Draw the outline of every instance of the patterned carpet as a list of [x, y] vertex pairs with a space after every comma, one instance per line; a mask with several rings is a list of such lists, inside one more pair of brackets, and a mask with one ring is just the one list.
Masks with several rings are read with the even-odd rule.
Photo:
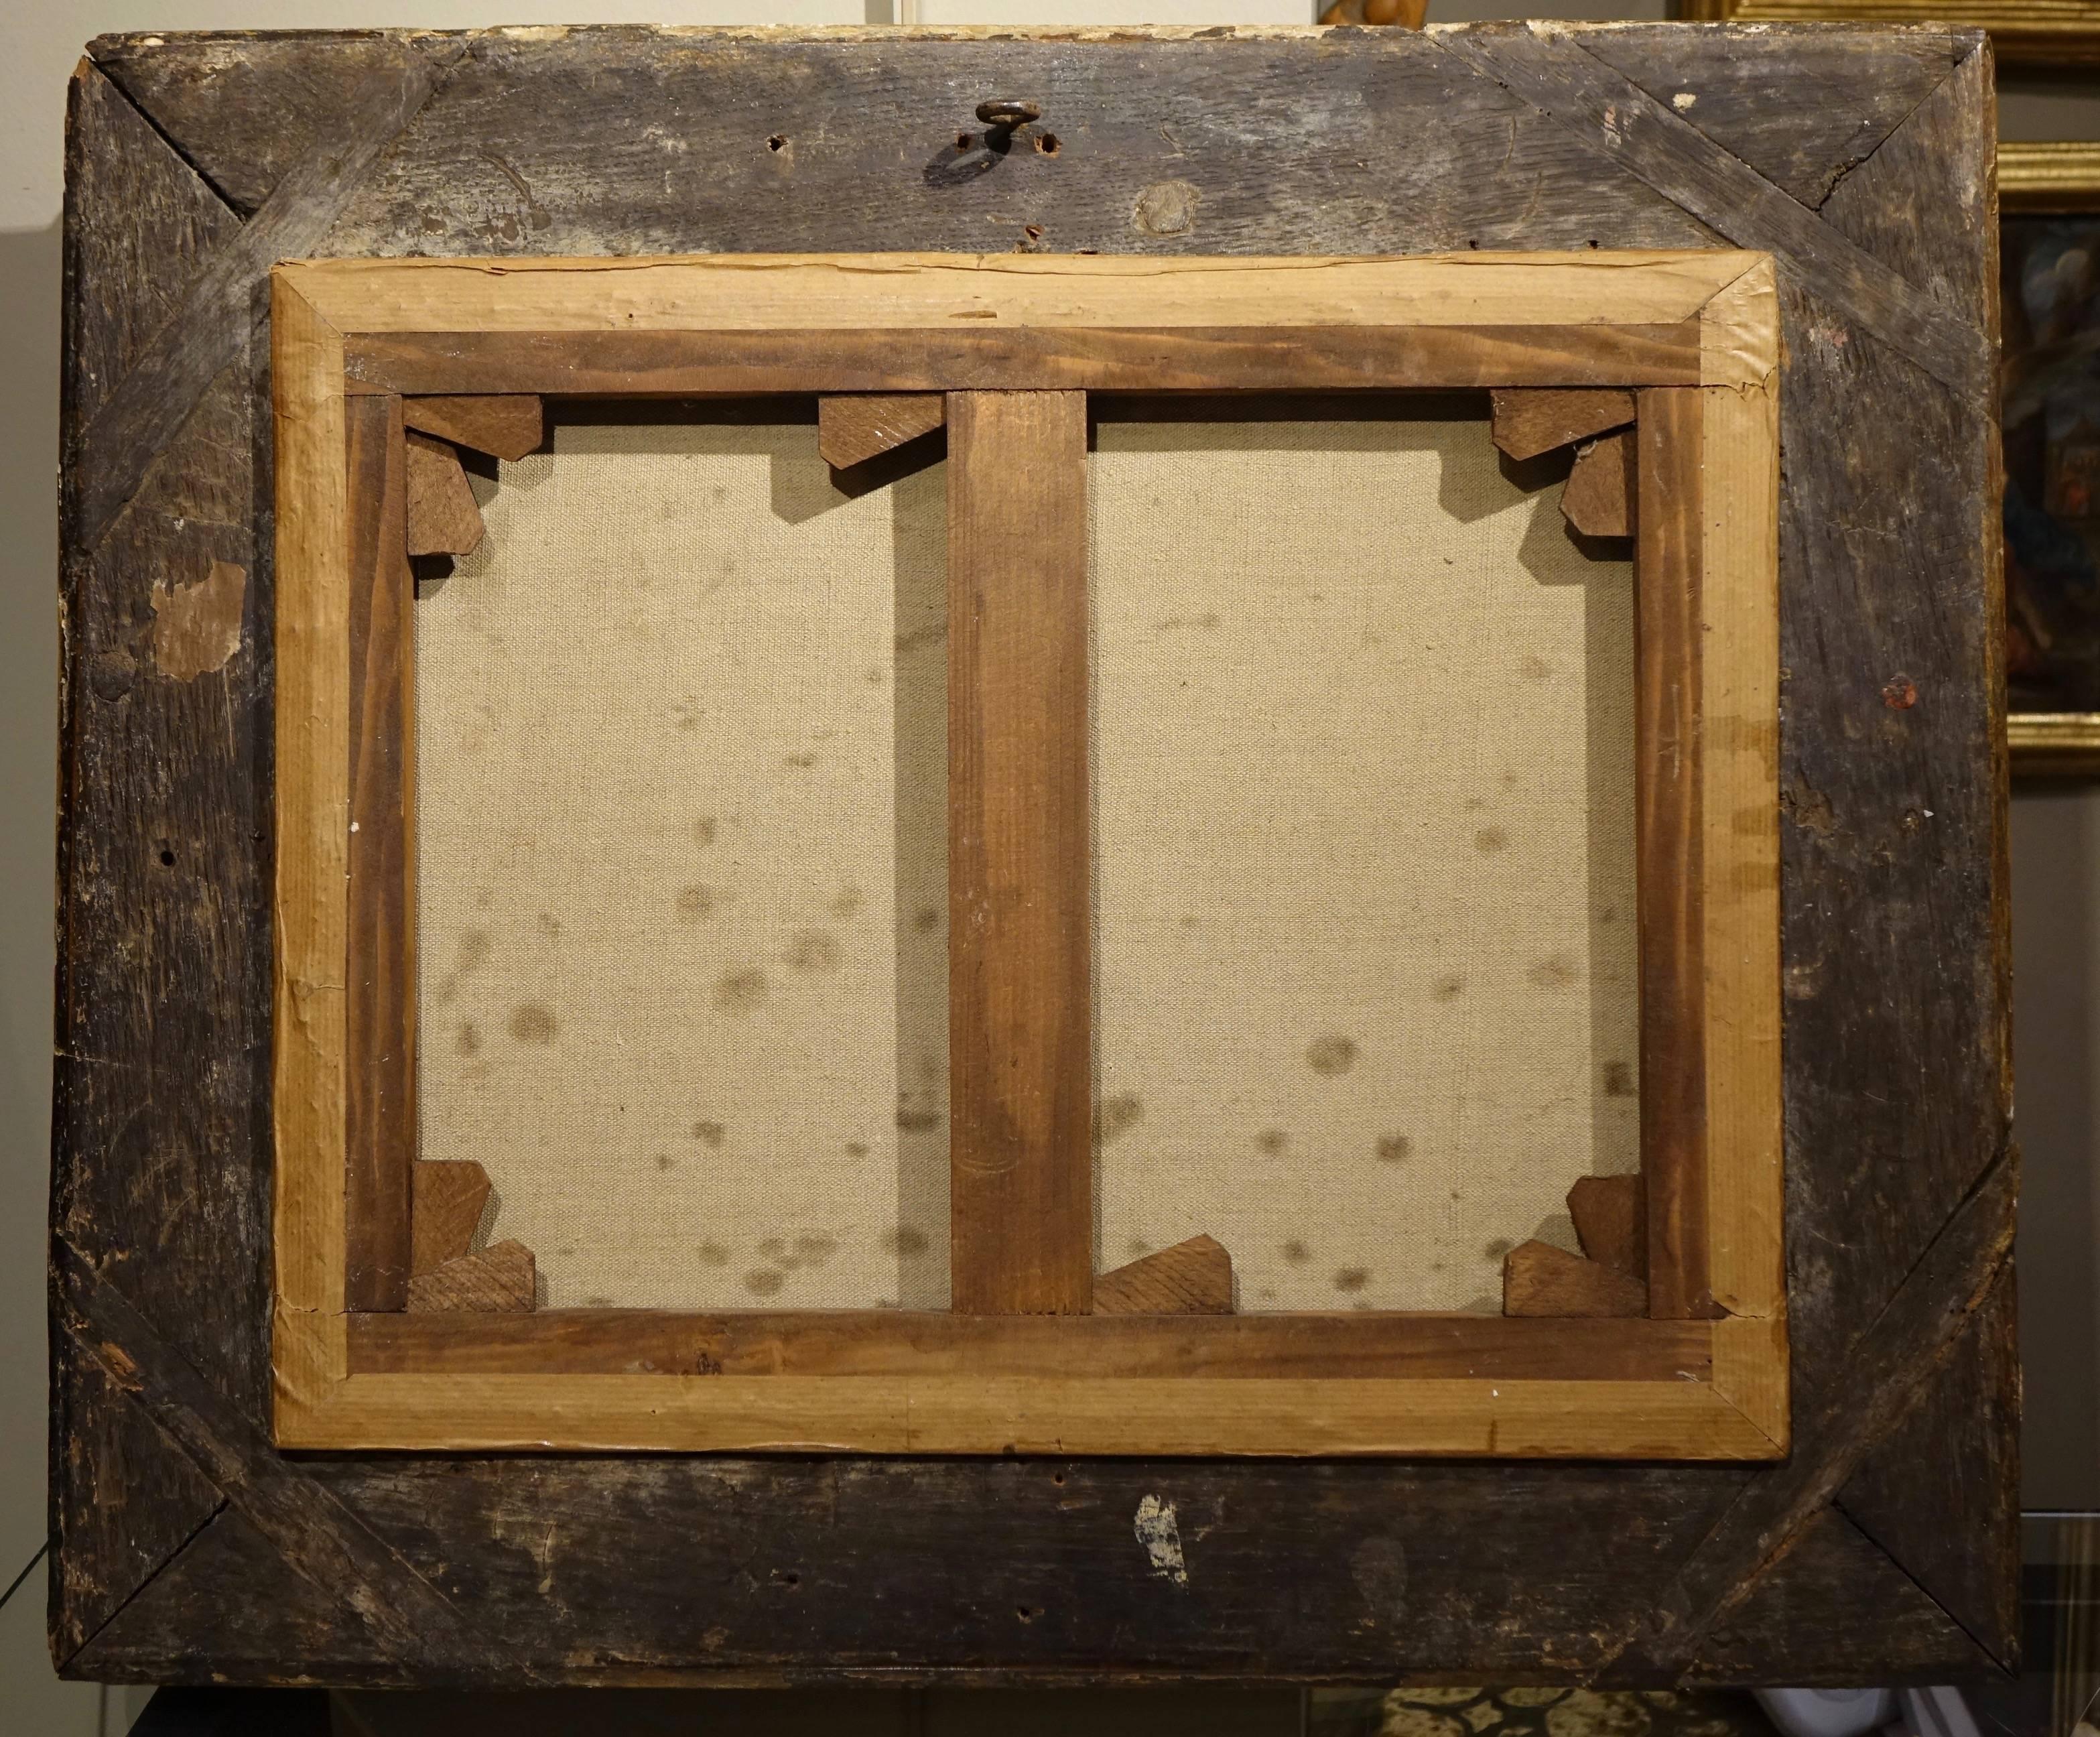
[[1389, 1691], [1315, 1691], [1311, 1698], [1309, 1737], [1773, 1737], [1774, 1729], [1750, 1695], [1722, 1692], [1608, 1692], [1545, 1688], [1405, 1688]]

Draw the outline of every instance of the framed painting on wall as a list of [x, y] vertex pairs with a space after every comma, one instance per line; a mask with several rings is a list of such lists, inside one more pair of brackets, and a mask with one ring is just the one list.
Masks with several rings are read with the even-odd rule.
[[2000, 161], [2008, 730], [2015, 777], [2089, 776], [2100, 772], [2100, 146], [2078, 142], [2001, 145]]

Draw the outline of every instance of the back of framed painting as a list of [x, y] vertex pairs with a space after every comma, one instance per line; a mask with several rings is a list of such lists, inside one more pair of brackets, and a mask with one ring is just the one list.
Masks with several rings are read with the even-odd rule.
[[[1961, 1677], [2015, 1658], [2002, 681], [1989, 48], [1974, 31], [1780, 25], [1037, 33], [564, 30], [104, 37], [76, 74], [68, 148], [64, 743], [54, 1206], [54, 1655], [75, 1677], [395, 1684], [1258, 1679], [1627, 1684]], [[2047, 436], [2015, 485], [2062, 529], [2084, 462], [2044, 383], [2011, 437]]]

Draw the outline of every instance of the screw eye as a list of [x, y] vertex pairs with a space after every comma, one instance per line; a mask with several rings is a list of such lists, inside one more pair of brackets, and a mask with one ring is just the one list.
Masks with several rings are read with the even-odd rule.
[[1010, 129], [1027, 124], [1039, 119], [1042, 110], [1038, 104], [1022, 101], [996, 100], [979, 104], [975, 112], [977, 120], [989, 126]]

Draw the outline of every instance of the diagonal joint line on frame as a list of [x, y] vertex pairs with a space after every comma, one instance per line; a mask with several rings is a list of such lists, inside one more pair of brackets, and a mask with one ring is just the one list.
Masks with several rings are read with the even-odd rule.
[[1790, 1548], [1809, 1518], [1828, 1505], [1869, 1450], [1908, 1416], [1932, 1369], [1992, 1285], [2011, 1253], [2014, 1170], [2009, 1145], [2001, 1145], [1870, 1325], [1855, 1338], [1829, 1387], [1795, 1408], [1793, 1460], [1750, 1481], [1657, 1598], [1646, 1633], [1627, 1642], [1621, 1655], [1660, 1670], [1682, 1672], [1694, 1658], [1714, 1625], [1744, 1598]]
[[1577, 33], [1521, 24], [1436, 39], [1450, 55], [1538, 109], [1654, 191], [1740, 245], [1772, 253], [1802, 284], [1948, 386], [1967, 395], [1990, 390], [1992, 352], [1983, 330], [1902, 277], [1582, 46]]
[[383, 152], [416, 117], [461, 50], [447, 60], [423, 59], [405, 69], [389, 68], [366, 78], [355, 103], [357, 123], [317, 143], [290, 166], [252, 218], [205, 262], [170, 317], [148, 343], [84, 431], [79, 461], [85, 479], [68, 540], [85, 553], [96, 549], [144, 481], [161, 450], [176, 435], [218, 374], [234, 362], [249, 332], [251, 298], [256, 286], [276, 260], [307, 254], [320, 243]]
[[333, 1589], [336, 1598], [363, 1620], [374, 1638], [399, 1657], [415, 1657], [435, 1643], [464, 1656], [494, 1650], [456, 1605], [329, 1491], [280, 1455], [256, 1426], [157, 1334], [130, 1298], [63, 1238], [53, 1241], [55, 1303], [64, 1326], [120, 1390], [136, 1403], [277, 1550], [293, 1571]]

